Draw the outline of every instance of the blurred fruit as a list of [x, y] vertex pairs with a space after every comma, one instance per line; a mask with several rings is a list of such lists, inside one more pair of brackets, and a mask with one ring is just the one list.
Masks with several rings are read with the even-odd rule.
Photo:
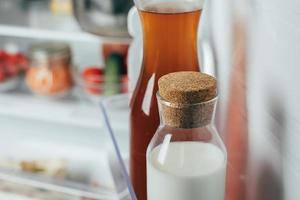
[[96, 95], [102, 94], [103, 90], [103, 85], [104, 81], [103, 76], [104, 78], [104, 71], [100, 68], [96, 66], [92, 66], [83, 70], [82, 75], [81, 73], [84, 83], [84, 87], [85, 91], [91, 94]]
[[105, 72], [101, 69], [95, 66], [91, 66], [91, 67], [86, 68], [82, 73], [83, 78], [87, 81], [89, 81], [95, 83], [100, 83], [103, 81], [101, 80], [104, 73]]
[[0, 64], [0, 83], [4, 81], [5, 81], [6, 77], [5, 73], [2, 67], [1, 66]]
[[4, 61], [4, 59], [5, 61], [8, 55], [5, 51], [0, 49], [0, 62]]
[[0, 82], [3, 82], [7, 80], [8, 79], [13, 78], [17, 76], [26, 70], [28, 66], [28, 61], [24, 54], [18, 52], [16, 53], [8, 53], [7, 51], [0, 49]]
[[20, 53], [19, 52], [16, 56], [17, 60], [18, 60], [18, 64], [20, 68], [21, 69], [26, 71], [29, 67], [29, 63], [27, 57], [24, 55]]

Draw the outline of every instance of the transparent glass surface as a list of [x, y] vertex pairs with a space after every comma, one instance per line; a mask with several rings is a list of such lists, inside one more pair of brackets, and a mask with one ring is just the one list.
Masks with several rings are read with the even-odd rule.
[[132, 186], [131, 182], [129, 178], [127, 167], [128, 165], [127, 161], [128, 155], [127, 156], [128, 148], [128, 134], [129, 125], [128, 121], [129, 108], [128, 103], [129, 97], [126, 93], [121, 95], [118, 95], [104, 99], [100, 104], [105, 124], [106, 131], [111, 140], [109, 145], [108, 152], [109, 158], [108, 158], [110, 166], [112, 166], [112, 174], [116, 189], [121, 196], [119, 194], [119, 198], [123, 200], [135, 200], [137, 199]]
[[[193, 109], [194, 111], [188, 119], [198, 121], [198, 126], [193, 124], [191, 128], [172, 127], [164, 113], [167, 107], [174, 109], [183, 109], [174, 107], [171, 103], [167, 102], [161, 99], [158, 94], [158, 102], [160, 111], [161, 123], [158, 129], [150, 143], [147, 150], [147, 184], [148, 200], [160, 199], [171, 200], [183, 199], [187, 200], [198, 199], [205, 199], [224, 200], [225, 196], [225, 184], [227, 156], [225, 147], [218, 133], [213, 124], [213, 114], [217, 100], [217, 98], [210, 101], [198, 104], [188, 105], [184, 105], [185, 109]], [[194, 118], [198, 116], [200, 120]]]
[[[42, 121], [10, 117], [1, 115], [1, 131], [0, 136], [2, 139], [0, 143], [2, 149], [0, 155], [0, 199], [49, 199], [62, 200], [79, 199], [112, 200], [117, 199], [123, 195], [122, 191], [117, 192], [113, 180], [114, 170], [114, 166], [110, 165], [105, 147], [105, 143], [109, 141], [104, 132], [100, 129], [92, 129], [80, 126], [70, 127], [72, 126], [57, 123], [53, 125], [52, 123]], [[12, 126], [17, 123], [19, 126]]]
[[197, 43], [198, 39], [198, 27], [202, 14], [203, 1], [199, 0], [185, 1], [172, 0], [166, 1], [135, 1], [141, 21], [143, 32], [143, 58], [142, 65], [138, 80], [131, 100], [130, 123], [131, 127], [130, 148], [130, 177], [139, 200], [146, 200], [146, 150], [149, 143], [159, 125], [159, 119], [158, 108], [156, 99], [157, 87], [157, 82], [160, 77], [166, 74], [178, 71], [199, 71], [198, 47]]
[[[190, 11], [194, 10], [201, 9], [203, 8], [204, 0], [134, 0], [136, 7], [141, 10], [150, 11], [166, 12], [171, 13], [181, 11], [181, 12], [186, 11]], [[152, 10], [152, 9], [156, 9], [157, 10]]]

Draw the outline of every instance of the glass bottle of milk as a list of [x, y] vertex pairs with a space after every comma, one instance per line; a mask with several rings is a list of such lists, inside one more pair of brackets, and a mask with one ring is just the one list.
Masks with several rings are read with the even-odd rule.
[[213, 123], [214, 114], [217, 101], [217, 84], [215, 78], [205, 74], [197, 72], [177, 72], [163, 76], [159, 81], [159, 91], [157, 95], [161, 123], [156, 133], [149, 144], [147, 151], [147, 192], [148, 200], [224, 200], [225, 196], [225, 179], [226, 173], [227, 155], [225, 147]]

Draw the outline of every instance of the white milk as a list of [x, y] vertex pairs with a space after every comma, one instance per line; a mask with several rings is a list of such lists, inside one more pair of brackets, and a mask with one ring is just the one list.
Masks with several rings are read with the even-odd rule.
[[168, 144], [168, 147], [160, 145], [155, 148], [150, 152], [147, 164], [147, 178], [148, 200], [224, 200], [225, 186], [225, 180], [226, 158], [223, 152], [216, 145], [199, 142], [173, 142]]

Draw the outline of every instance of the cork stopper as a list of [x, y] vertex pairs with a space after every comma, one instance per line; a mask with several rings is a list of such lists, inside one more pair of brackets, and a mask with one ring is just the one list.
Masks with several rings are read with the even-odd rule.
[[161, 106], [162, 118], [166, 124], [173, 127], [188, 128], [193, 128], [200, 127], [206, 125], [210, 123], [213, 117], [214, 109], [215, 105], [215, 101], [209, 101], [217, 97], [217, 82], [215, 78], [209, 75], [203, 73], [197, 72], [174, 72], [166, 75], [160, 78], [158, 82], [159, 92], [160, 97], [169, 104], [162, 104]]
[[167, 101], [172, 103], [185, 104], [192, 104], [204, 102], [212, 99], [216, 97], [217, 91], [217, 82], [215, 78], [209, 75], [203, 73], [195, 72], [174, 72], [176, 73], [171, 73], [164, 76], [160, 78], [158, 82], [159, 90], [160, 95]]

